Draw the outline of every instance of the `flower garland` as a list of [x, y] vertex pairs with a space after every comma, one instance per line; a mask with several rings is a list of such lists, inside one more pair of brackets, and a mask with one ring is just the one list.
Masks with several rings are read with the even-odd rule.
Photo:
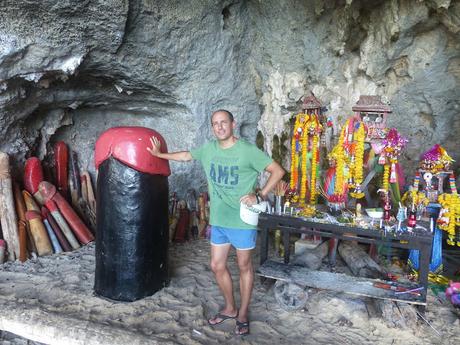
[[316, 199], [317, 191], [316, 186], [317, 164], [319, 160], [318, 146], [320, 133], [319, 134], [316, 130], [313, 136], [312, 150], [311, 167], [311, 177], [310, 198], [310, 204], [314, 204], [316, 203]]
[[[299, 201], [301, 206], [305, 206], [307, 195], [307, 188], [309, 184], [311, 185], [310, 198], [310, 203], [315, 203], [317, 194], [316, 190], [317, 169], [319, 158], [319, 141], [322, 130], [317, 114], [308, 114], [300, 113], [296, 115], [294, 127], [294, 133], [291, 140], [291, 167], [290, 188], [293, 202]], [[311, 148], [312, 152], [311, 167], [311, 180], [308, 184], [308, 175], [307, 170], [308, 156], [310, 139], [311, 137]], [[300, 169], [299, 167], [300, 160]]]
[[300, 210], [299, 215], [305, 217], [313, 217], [316, 213], [316, 209], [315, 205], [306, 205]]
[[329, 155], [330, 159], [335, 161], [336, 169], [336, 173], [334, 189], [334, 195], [330, 195], [327, 200], [331, 201], [334, 199], [345, 199], [347, 192], [350, 187], [354, 188], [354, 191], [350, 193], [350, 196], [358, 199], [366, 196], [361, 190], [361, 185], [363, 181], [364, 151], [364, 147], [366, 134], [365, 127], [363, 122], [356, 122], [354, 118], [349, 118], [342, 128], [338, 143]]
[[[445, 193], [439, 196], [438, 200], [441, 205], [443, 209], [440, 215], [437, 223], [440, 228], [448, 233], [448, 237], [447, 242], [450, 245], [455, 245], [455, 241], [456, 225], [460, 226], [460, 194], [451, 194]], [[457, 241], [457, 245], [460, 246], [460, 241]]]
[[429, 200], [425, 195], [423, 192], [417, 190], [412, 187], [411, 188], [411, 189], [406, 192], [401, 199], [401, 202], [409, 208], [412, 208], [410, 207], [416, 208], [422, 206], [427, 206], [429, 202]]
[[338, 143], [331, 154], [334, 156], [336, 163], [336, 177], [334, 189], [334, 193], [338, 195], [344, 195], [345, 180], [344, 176], [345, 162], [345, 155], [344, 144], [346, 128], [348, 127], [349, 119], [346, 123], [342, 128]]
[[302, 170], [300, 192], [300, 200], [301, 206], [305, 204], [307, 185], [307, 176], [306, 171], [307, 163], [308, 141], [310, 120], [310, 116], [307, 114], [305, 114], [303, 129], [302, 133], [301, 148], [301, 153], [302, 159], [301, 164]]
[[406, 138], [402, 137], [394, 127], [388, 131], [388, 133], [383, 143], [384, 145], [381, 155], [379, 159], [379, 164], [384, 164], [384, 174], [382, 184], [382, 188], [387, 191], [389, 191], [389, 183], [397, 183], [396, 165], [398, 161], [398, 158], [401, 154], [403, 149], [409, 141]]
[[361, 191], [361, 185], [363, 181], [364, 152], [364, 147], [365, 135], [366, 135], [364, 127], [364, 123], [361, 122], [355, 135], [354, 157], [353, 168], [353, 175], [352, 175], [354, 183], [355, 191], [349, 194], [354, 198], [360, 199], [366, 195]]
[[428, 206], [429, 200], [424, 193], [419, 191], [420, 174], [417, 172], [414, 178], [413, 184], [408, 191], [405, 192], [401, 199], [402, 204], [406, 205], [409, 208], [417, 208], [421, 206]]
[[297, 146], [297, 140], [299, 137], [299, 128], [301, 131], [300, 122], [300, 115], [302, 114], [298, 114], [296, 118], [294, 126], [294, 132], [291, 141], [291, 167], [290, 184], [290, 188], [291, 190], [295, 190], [297, 189], [298, 179], [298, 169]]
[[[447, 244], [451, 245], [455, 245], [456, 226], [460, 226], [460, 196], [457, 192], [455, 184], [453, 175], [451, 175], [449, 179], [451, 191], [451, 194], [445, 193], [438, 197], [438, 201], [442, 207], [437, 222], [439, 228], [447, 232], [448, 235]], [[460, 248], [460, 241], [458, 238], [456, 243]]]
[[383, 189], [388, 192], [389, 190], [389, 186], [390, 168], [390, 164], [386, 163], [384, 165], [383, 177], [382, 184], [382, 189]]
[[454, 160], [449, 156], [444, 148], [438, 144], [435, 144], [431, 149], [424, 153], [421, 157], [420, 168], [423, 170], [428, 171], [434, 174], [442, 171], [446, 171], [450, 170], [450, 165]]

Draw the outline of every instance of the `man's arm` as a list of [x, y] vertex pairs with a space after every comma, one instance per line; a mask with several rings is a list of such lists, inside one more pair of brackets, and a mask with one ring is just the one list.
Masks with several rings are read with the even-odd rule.
[[161, 144], [157, 137], [152, 136], [150, 139], [152, 146], [153, 147], [147, 147], [147, 150], [154, 156], [162, 159], [178, 161], [189, 161], [193, 159], [192, 154], [188, 151], [183, 151], [168, 153], [162, 153], [160, 150]]
[[259, 193], [263, 199], [267, 199], [268, 194], [276, 185], [281, 179], [284, 175], [285, 173], [284, 169], [276, 162], [274, 161], [266, 167], [265, 170], [266, 171], [270, 173], [270, 176], [265, 185]]
[[[285, 173], [284, 169], [276, 162], [274, 161], [268, 165], [265, 169], [270, 175], [266, 183], [262, 189], [259, 194], [263, 199], [267, 199], [268, 194], [275, 186], [281, 179]], [[254, 193], [250, 193], [241, 197], [240, 201], [248, 205], [252, 205], [257, 203], [257, 197]]]

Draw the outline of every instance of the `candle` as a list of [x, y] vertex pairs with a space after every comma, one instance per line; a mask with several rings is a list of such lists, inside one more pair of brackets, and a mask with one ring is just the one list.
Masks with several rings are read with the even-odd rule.
[[457, 194], [457, 191], [455, 183], [455, 177], [452, 173], [449, 178], [449, 183], [452, 195], [453, 194]]
[[418, 191], [419, 184], [420, 180], [420, 174], [418, 171], [415, 176], [413, 185], [415, 190]]
[[288, 208], [290, 204], [287, 200], [284, 204], [283, 209], [283, 214], [286, 214], [287, 208]]

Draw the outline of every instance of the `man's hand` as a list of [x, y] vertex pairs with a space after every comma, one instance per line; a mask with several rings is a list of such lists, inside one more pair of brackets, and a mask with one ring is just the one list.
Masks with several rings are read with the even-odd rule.
[[241, 202], [247, 205], [247, 206], [251, 206], [258, 203], [256, 195], [254, 193], [250, 193], [245, 195], [240, 198], [240, 202]]
[[150, 139], [152, 146], [153, 147], [147, 147], [147, 151], [149, 151], [152, 155], [156, 157], [161, 153], [160, 149], [161, 145], [160, 141], [154, 136], [153, 135]]
[[189, 161], [193, 159], [193, 158], [190, 152], [189, 151], [171, 152], [173, 153], [161, 152], [160, 150], [161, 144], [158, 138], [154, 136], [153, 135], [150, 139], [152, 146], [153, 147], [147, 147], [147, 151], [149, 151], [152, 156], [157, 157], [161, 159], [179, 161]]

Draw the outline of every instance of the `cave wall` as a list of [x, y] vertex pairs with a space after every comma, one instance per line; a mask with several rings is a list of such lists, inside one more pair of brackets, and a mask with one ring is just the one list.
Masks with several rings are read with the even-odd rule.
[[[427, 1], [409, 0], [368, 1], [270, 0], [227, 1], [209, 0], [192, 1], [114, 0], [65, 0], [23, 1], [3, 0], [0, 15], [0, 149], [11, 154], [17, 175], [26, 156], [37, 155], [45, 160], [50, 158], [53, 141], [64, 140], [78, 153], [81, 166], [94, 172], [93, 151], [95, 140], [107, 128], [123, 125], [137, 125], [151, 127], [163, 134], [171, 151], [189, 149], [211, 138], [209, 115], [213, 109], [226, 108], [235, 113], [239, 135], [253, 142], [259, 129], [264, 135], [266, 148], [270, 153], [272, 136], [286, 130], [289, 117], [298, 111], [302, 96], [312, 90], [328, 109], [327, 113], [336, 125], [342, 124], [361, 94], [378, 94], [391, 104], [393, 111], [388, 122], [411, 140], [402, 160], [407, 169], [414, 168], [420, 154], [436, 143], [441, 143], [455, 159], [460, 160], [459, 130], [460, 26], [460, 1], [434, 0]], [[186, 189], [191, 182], [197, 187], [204, 186], [203, 176], [196, 164], [172, 163], [173, 174], [170, 179], [172, 189]]]

